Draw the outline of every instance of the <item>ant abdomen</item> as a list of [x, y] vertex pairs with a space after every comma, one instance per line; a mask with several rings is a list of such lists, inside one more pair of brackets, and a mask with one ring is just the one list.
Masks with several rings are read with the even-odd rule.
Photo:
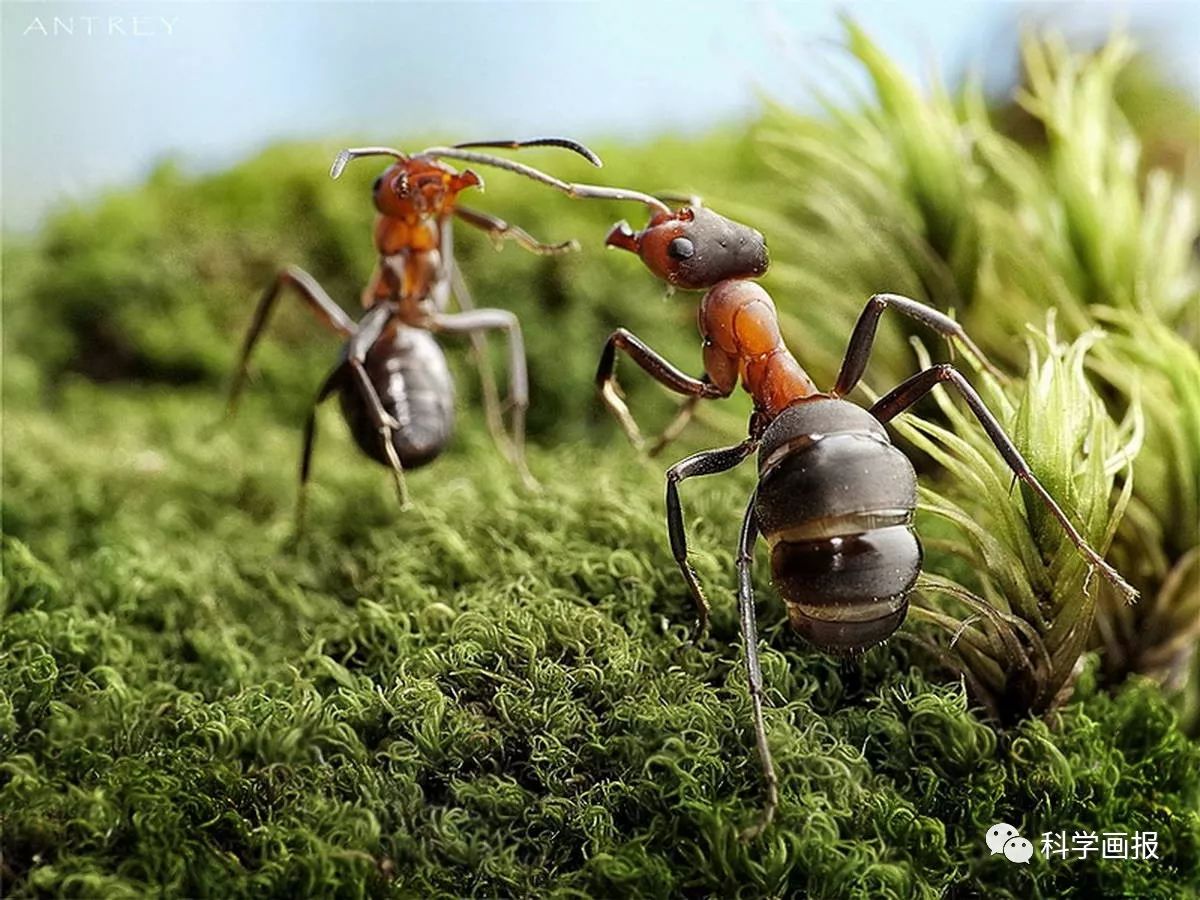
[[[454, 383], [443, 352], [430, 332], [396, 323], [391, 336], [386, 335], [373, 346], [364, 363], [368, 376], [384, 408], [401, 426], [391, 432], [392, 443], [404, 469], [418, 468], [436, 458], [449, 442], [454, 430]], [[359, 447], [374, 460], [387, 467], [390, 463], [381, 436], [367, 407], [362, 393], [353, 382], [354, 375], [347, 370], [342, 381], [339, 398], [343, 414]]]
[[772, 578], [787, 606], [792, 627], [813, 644], [828, 652], [854, 653], [885, 640], [899, 627], [907, 611], [907, 599], [920, 571], [922, 551], [911, 523], [916, 504], [916, 476], [910, 461], [890, 441], [884, 428], [867, 410], [836, 398], [818, 397], [794, 404], [775, 418], [764, 434], [759, 454], [759, 483], [754, 509], [758, 527], [771, 549]]

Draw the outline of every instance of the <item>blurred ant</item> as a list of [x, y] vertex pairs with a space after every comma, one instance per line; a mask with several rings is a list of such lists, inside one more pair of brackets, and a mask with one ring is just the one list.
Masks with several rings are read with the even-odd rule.
[[[489, 165], [564, 189], [568, 186], [539, 170], [469, 148], [555, 147], [570, 150], [600, 167], [600, 159], [584, 145], [562, 138], [476, 142], [429, 148], [413, 155], [382, 146], [341, 150], [329, 171], [336, 180], [350, 161], [359, 157], [388, 156], [397, 160], [375, 180], [372, 190], [376, 210], [374, 241], [380, 259], [361, 300], [368, 311], [355, 324], [308, 273], [292, 265], [281, 271], [262, 296], [242, 347], [228, 397], [228, 413], [233, 414], [246, 378], [249, 358], [278, 296], [286, 286], [294, 289], [327, 327], [346, 338], [338, 366], [324, 379], [305, 423], [297, 519], [303, 523], [305, 493], [315, 437], [317, 406], [335, 392], [356, 443], [365, 454], [390, 468], [402, 507], [409, 505], [403, 470], [427, 464], [446, 447], [454, 427], [454, 385], [442, 350], [432, 334], [468, 334], [480, 370], [486, 418], [493, 437], [529, 486], [536, 485], [525, 463], [524, 419], [529, 400], [526, 362], [520, 326], [514, 314], [502, 309], [475, 309], [453, 256], [452, 217], [484, 231], [498, 243], [509, 239], [535, 254], [557, 254], [579, 248], [574, 241], [546, 245], [501, 219], [458, 205], [458, 194], [469, 187], [484, 187], [481, 178], [469, 169], [459, 172], [439, 160], [447, 158]], [[485, 331], [504, 330], [509, 342], [508, 380], [511, 438], [506, 434], [495, 385], [486, 365]], [[446, 312], [451, 293], [461, 311]]]
[[770, 823], [778, 803], [778, 783], [766, 738], [751, 570], [754, 548], [761, 533], [771, 550], [772, 580], [787, 606], [790, 626], [822, 651], [845, 655], [860, 652], [887, 639], [902, 623], [922, 562], [922, 549], [912, 525], [916, 502], [916, 475], [908, 458], [891, 443], [884, 425], [943, 382], [957, 389], [1014, 475], [1038, 496], [1088, 563], [1133, 601], [1137, 594], [1084, 539], [1041, 483], [969, 382], [950, 364], [935, 365], [914, 375], [866, 409], [844, 400], [864, 374], [880, 316], [889, 307], [960, 343], [992, 371], [996, 372], [957, 322], [925, 304], [894, 294], [872, 295], [855, 325], [835, 386], [822, 393], [784, 345], [772, 299], [753, 279], [766, 271], [769, 259], [762, 234], [701, 207], [689, 206], [673, 212], [657, 205], [645, 230], [636, 233], [622, 221], [609, 234], [606, 244], [636, 253], [656, 276], [679, 288], [707, 291], [699, 306], [699, 326], [703, 339], [704, 375], [697, 379], [686, 375], [627, 330], [613, 332], [604, 348], [595, 378], [603, 399], [636, 446], [641, 435], [618, 391], [615, 376], [616, 350], [622, 350], [659, 383], [693, 400], [729, 397], [739, 381], [755, 402], [747, 439], [732, 447], [698, 452], [667, 471], [666, 504], [670, 546], [699, 614], [693, 640], [699, 640], [707, 626], [709, 607], [689, 559], [678, 487], [685, 479], [728, 471], [758, 451], [758, 482], [743, 515], [737, 558], [738, 602], [758, 750], [766, 782], [767, 800], [757, 824], [742, 833], [749, 840]]

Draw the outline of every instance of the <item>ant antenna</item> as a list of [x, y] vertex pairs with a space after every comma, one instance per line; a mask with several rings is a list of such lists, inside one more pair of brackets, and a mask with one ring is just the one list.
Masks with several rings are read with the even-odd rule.
[[598, 155], [581, 143], [566, 138], [552, 137], [521, 140], [504, 140], [465, 142], [453, 145], [454, 149], [485, 148], [516, 149], [544, 146], [561, 148], [569, 150], [583, 157], [594, 166], [598, 168], [603, 165]]
[[347, 164], [353, 159], [372, 156], [390, 156], [401, 162], [407, 161], [409, 157], [405, 154], [390, 147], [372, 147], [350, 148], [341, 150], [335, 158], [330, 170], [330, 177], [336, 180], [342, 173]]
[[588, 199], [630, 200], [642, 203], [654, 210], [670, 215], [671, 211], [667, 205], [655, 197], [637, 191], [583, 184], [568, 183], [531, 167], [514, 161], [457, 147], [433, 147], [424, 151], [419, 155], [454, 159], [492, 166], [519, 174], [561, 191], [574, 198]]

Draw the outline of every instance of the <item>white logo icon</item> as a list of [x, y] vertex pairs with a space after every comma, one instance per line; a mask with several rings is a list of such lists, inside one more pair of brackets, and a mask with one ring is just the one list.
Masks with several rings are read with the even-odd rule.
[[1033, 848], [1031, 842], [1021, 836], [1016, 828], [1006, 823], [996, 823], [986, 833], [985, 838], [987, 845], [993, 855], [1002, 854], [1011, 862], [1020, 863], [1028, 863], [1033, 854]]
[[1009, 839], [1005, 844], [1003, 850], [1005, 857], [1010, 861], [1016, 863], [1027, 864], [1033, 855], [1033, 848], [1030, 841], [1018, 835]]

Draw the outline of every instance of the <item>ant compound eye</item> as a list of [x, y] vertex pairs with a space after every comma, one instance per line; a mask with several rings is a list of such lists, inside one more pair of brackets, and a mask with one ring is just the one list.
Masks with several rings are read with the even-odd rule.
[[372, 192], [377, 194], [383, 182], [383, 176], [381, 173], [374, 181], [372, 187]]
[[678, 260], [688, 259], [694, 255], [694, 245], [692, 241], [683, 237], [679, 237], [672, 240], [669, 244], [667, 248], [668, 255], [672, 258]]

